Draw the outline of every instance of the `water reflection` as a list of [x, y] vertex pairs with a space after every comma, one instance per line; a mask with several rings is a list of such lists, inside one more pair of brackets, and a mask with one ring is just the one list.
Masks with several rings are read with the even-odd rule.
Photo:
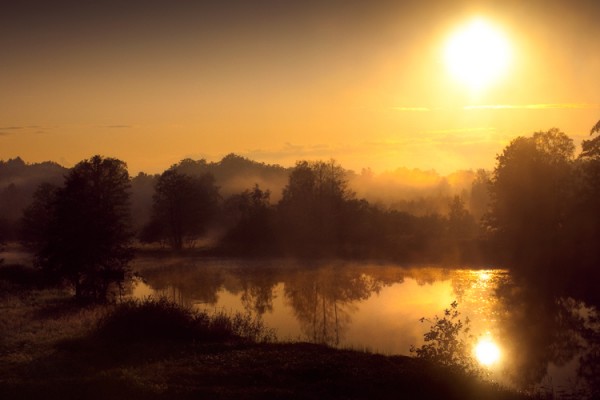
[[470, 317], [473, 334], [489, 340], [481, 351], [482, 363], [489, 363], [495, 378], [523, 389], [548, 390], [555, 394], [565, 392], [582, 396], [597, 393], [600, 355], [600, 324], [596, 310], [570, 297], [560, 297], [535, 285], [515, 281], [503, 270], [455, 270], [439, 268], [406, 268], [382, 265], [333, 264], [319, 265], [274, 261], [242, 261], [218, 259], [185, 259], [166, 262], [142, 258], [137, 265], [147, 284], [136, 287], [135, 295], [139, 297], [153, 293], [166, 296], [182, 304], [208, 309], [245, 312], [262, 319], [266, 325], [275, 329], [282, 340], [296, 339], [344, 347], [365, 348], [388, 354], [409, 354], [410, 345], [420, 346], [427, 328], [417, 322], [421, 318], [439, 314], [455, 299], [459, 304], [462, 315]]
[[582, 371], [591, 367], [597, 370], [597, 366], [588, 362], [597, 353], [598, 345], [597, 336], [600, 331], [597, 326], [591, 327], [597, 315], [595, 308], [589, 308], [582, 302], [569, 297], [562, 297], [538, 284], [510, 281], [499, 286], [496, 291], [502, 310], [502, 320], [499, 326], [510, 365], [506, 370], [507, 375], [517, 386], [554, 394], [574, 396], [581, 398], [589, 397], [597, 388], [597, 384], [585, 377]]
[[475, 355], [479, 363], [487, 367], [491, 366], [499, 361], [501, 354], [500, 348], [494, 340], [488, 334], [480, 339], [476, 344], [474, 349]]
[[288, 275], [285, 286], [284, 294], [296, 317], [300, 323], [302, 332], [311, 342], [338, 345], [351, 322], [351, 315], [357, 311], [356, 303], [367, 299], [373, 294], [379, 293], [383, 282], [365, 274], [359, 274], [349, 268], [327, 267], [305, 271], [297, 270]]
[[352, 348], [365, 348], [387, 354], [409, 354], [410, 345], [422, 345], [425, 328], [417, 321], [424, 316], [431, 316], [447, 307], [453, 300], [461, 302], [461, 311], [473, 320], [472, 326], [476, 332], [495, 330], [495, 297], [490, 293], [507, 274], [500, 270], [478, 271], [422, 267], [414, 268], [401, 268], [397, 266], [344, 264], [317, 265], [275, 261], [257, 262], [245, 262], [221, 259], [185, 259], [166, 261], [143, 259], [137, 262], [146, 284], [137, 286], [135, 296], [140, 297], [155, 294], [167, 297], [181, 304], [212, 310], [248, 313], [275, 329], [281, 339], [300, 340]]

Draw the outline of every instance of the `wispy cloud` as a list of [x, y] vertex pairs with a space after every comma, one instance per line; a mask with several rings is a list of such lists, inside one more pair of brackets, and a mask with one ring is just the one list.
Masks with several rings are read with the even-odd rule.
[[[534, 110], [557, 109], [600, 109], [600, 104], [594, 103], [540, 103], [538, 104], [498, 104], [476, 105], [467, 105], [456, 109], [469, 110]], [[391, 110], [403, 112], [427, 112], [445, 110], [442, 108], [418, 107], [399, 107], [390, 107]]]
[[0, 127], [0, 136], [7, 136], [12, 134], [16, 132], [14, 131], [20, 130], [25, 128], [21, 126], [7, 126], [5, 127]]
[[463, 128], [449, 129], [433, 130], [429, 130], [425, 131], [426, 133], [435, 134], [442, 134], [463, 133], [486, 132], [491, 132], [496, 130], [496, 128], [494, 127], [474, 127], [472, 128]]
[[30, 125], [28, 126], [10, 126], [0, 127], [0, 136], [5, 136], [15, 134], [18, 130], [20, 134], [21, 133], [29, 134], [34, 133], [46, 133], [41, 126], [35, 125]]
[[101, 127], [105, 128], [118, 129], [127, 128], [131, 128], [134, 126], [128, 125], [106, 125]]
[[427, 107], [391, 107], [391, 109], [396, 111], [413, 112], [426, 112], [431, 111], [431, 109]]
[[530, 109], [534, 110], [555, 109], [600, 109], [600, 104], [580, 103], [549, 103], [545, 104], [530, 104], [512, 105], [508, 104], [490, 105], [470, 105], [462, 107], [465, 110], [492, 110], [515, 109]]

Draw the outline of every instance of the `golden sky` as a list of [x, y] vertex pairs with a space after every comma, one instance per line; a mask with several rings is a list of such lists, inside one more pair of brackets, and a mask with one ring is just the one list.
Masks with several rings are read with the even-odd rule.
[[[328, 1], [156, 1], [23, 1], [2, 8], [0, 27], [0, 159], [20, 156], [28, 162], [53, 160], [68, 166], [96, 154], [121, 158], [129, 164], [130, 172], [159, 172], [183, 158], [205, 158], [215, 162], [230, 151], [260, 161], [290, 165], [300, 159], [333, 159], [357, 171], [366, 166], [377, 172], [402, 166], [448, 172], [460, 169], [493, 167], [496, 155], [514, 137], [557, 126], [580, 143], [600, 116], [600, 2], [594, 1]], [[476, 92], [453, 78], [443, 60], [444, 46], [453, 32], [476, 17], [486, 20], [500, 31], [510, 45], [512, 59], [503, 75], [488, 87]]]

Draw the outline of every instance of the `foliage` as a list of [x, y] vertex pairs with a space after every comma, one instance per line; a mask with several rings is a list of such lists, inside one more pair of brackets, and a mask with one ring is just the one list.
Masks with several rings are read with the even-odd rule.
[[566, 224], [572, 192], [573, 172], [572, 166], [574, 147], [572, 140], [556, 128], [545, 132], [535, 132], [532, 137], [519, 137], [512, 141], [497, 158], [497, 163], [491, 185], [491, 207], [487, 222], [496, 242], [501, 249], [506, 261], [524, 264], [528, 262], [544, 263], [548, 255], [547, 248], [560, 249], [564, 242]]
[[590, 131], [590, 135], [599, 134], [599, 135], [592, 139], [582, 141], [582, 151], [579, 158], [587, 159], [600, 160], [600, 119]]
[[430, 331], [424, 334], [425, 343], [419, 349], [411, 345], [410, 352], [416, 354], [416, 357], [428, 360], [441, 365], [462, 371], [471, 375], [480, 375], [481, 371], [473, 357], [471, 349], [473, 342], [473, 337], [470, 333], [470, 322], [467, 316], [464, 322], [459, 318], [458, 303], [455, 301], [450, 305], [451, 309], [445, 309], [443, 319], [436, 315], [432, 321], [421, 318], [421, 324], [426, 321], [431, 323]]
[[213, 217], [217, 208], [219, 197], [218, 190], [215, 184], [214, 177], [208, 173], [198, 176], [188, 175], [179, 171], [188, 169], [189, 162], [185, 160], [179, 165], [174, 165], [160, 176], [156, 182], [151, 219], [142, 233], [142, 240], [148, 242], [164, 240], [174, 249], [181, 250], [185, 245], [192, 246], [199, 237], [204, 234], [208, 224]]
[[345, 204], [354, 198], [354, 194], [348, 189], [344, 170], [334, 160], [327, 162], [320, 161], [316, 162], [299, 161], [289, 177], [289, 181], [283, 192], [283, 197], [278, 206], [278, 212], [280, 219], [280, 229], [287, 249], [297, 251], [304, 254], [326, 249], [333, 252], [338, 245], [345, 216], [343, 212]]
[[41, 183], [33, 194], [33, 201], [31, 205], [24, 210], [21, 221], [20, 238], [22, 244], [27, 248], [35, 250], [43, 247], [46, 240], [47, 229], [48, 229], [54, 216], [54, 207], [56, 206], [58, 187], [47, 183]]
[[270, 190], [263, 191], [257, 183], [252, 189], [248, 189], [239, 194], [234, 195], [228, 198], [224, 204], [224, 211], [228, 220], [226, 224], [230, 227], [223, 241], [231, 246], [242, 248], [247, 252], [255, 252], [266, 251], [268, 247], [272, 247], [274, 239], [272, 222], [273, 216], [273, 210], [270, 204]]
[[125, 163], [116, 159], [95, 156], [77, 164], [67, 176], [63, 187], [55, 188], [47, 185], [41, 186], [36, 193], [35, 201], [25, 212], [23, 222], [24, 242], [35, 251], [36, 263], [52, 278], [67, 282], [74, 289], [77, 298], [98, 301], [106, 301], [111, 285], [116, 284], [120, 287], [127, 281], [130, 272], [128, 264], [132, 257], [130, 243], [132, 235], [130, 229], [129, 178]]
[[117, 345], [125, 345], [146, 341], [190, 341], [194, 340], [205, 341], [244, 340], [255, 342], [269, 342], [274, 340], [274, 335], [272, 331], [264, 327], [261, 321], [254, 319], [248, 315], [236, 314], [231, 316], [221, 312], [212, 315], [179, 305], [164, 298], [151, 298], [141, 301], [132, 300], [121, 303], [99, 321], [95, 336], [101, 340]]
[[475, 220], [478, 221], [485, 215], [488, 210], [490, 199], [489, 189], [491, 182], [491, 178], [489, 172], [483, 169], [479, 169], [475, 178], [472, 183], [469, 204], [469, 208]]

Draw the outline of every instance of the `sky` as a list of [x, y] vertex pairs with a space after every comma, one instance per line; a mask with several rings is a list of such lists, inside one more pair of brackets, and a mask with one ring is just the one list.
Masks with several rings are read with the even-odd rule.
[[[558, 127], [580, 144], [600, 116], [600, 1], [464, 1], [285, 1], [281, 0], [163, 1], [24, 0], [3, 5], [0, 14], [0, 160], [21, 156], [26, 162], [56, 161], [68, 167], [97, 153], [127, 161], [131, 173], [158, 173], [184, 158], [216, 160], [231, 152], [262, 162], [291, 166], [298, 160], [335, 159], [345, 168], [380, 172], [401, 167], [432, 169], [444, 174], [462, 169], [493, 168], [496, 156], [515, 137]], [[444, 60], [444, 47], [453, 33], [477, 17], [498, 30], [510, 47], [510, 60], [499, 78], [477, 91], [454, 78]]]

